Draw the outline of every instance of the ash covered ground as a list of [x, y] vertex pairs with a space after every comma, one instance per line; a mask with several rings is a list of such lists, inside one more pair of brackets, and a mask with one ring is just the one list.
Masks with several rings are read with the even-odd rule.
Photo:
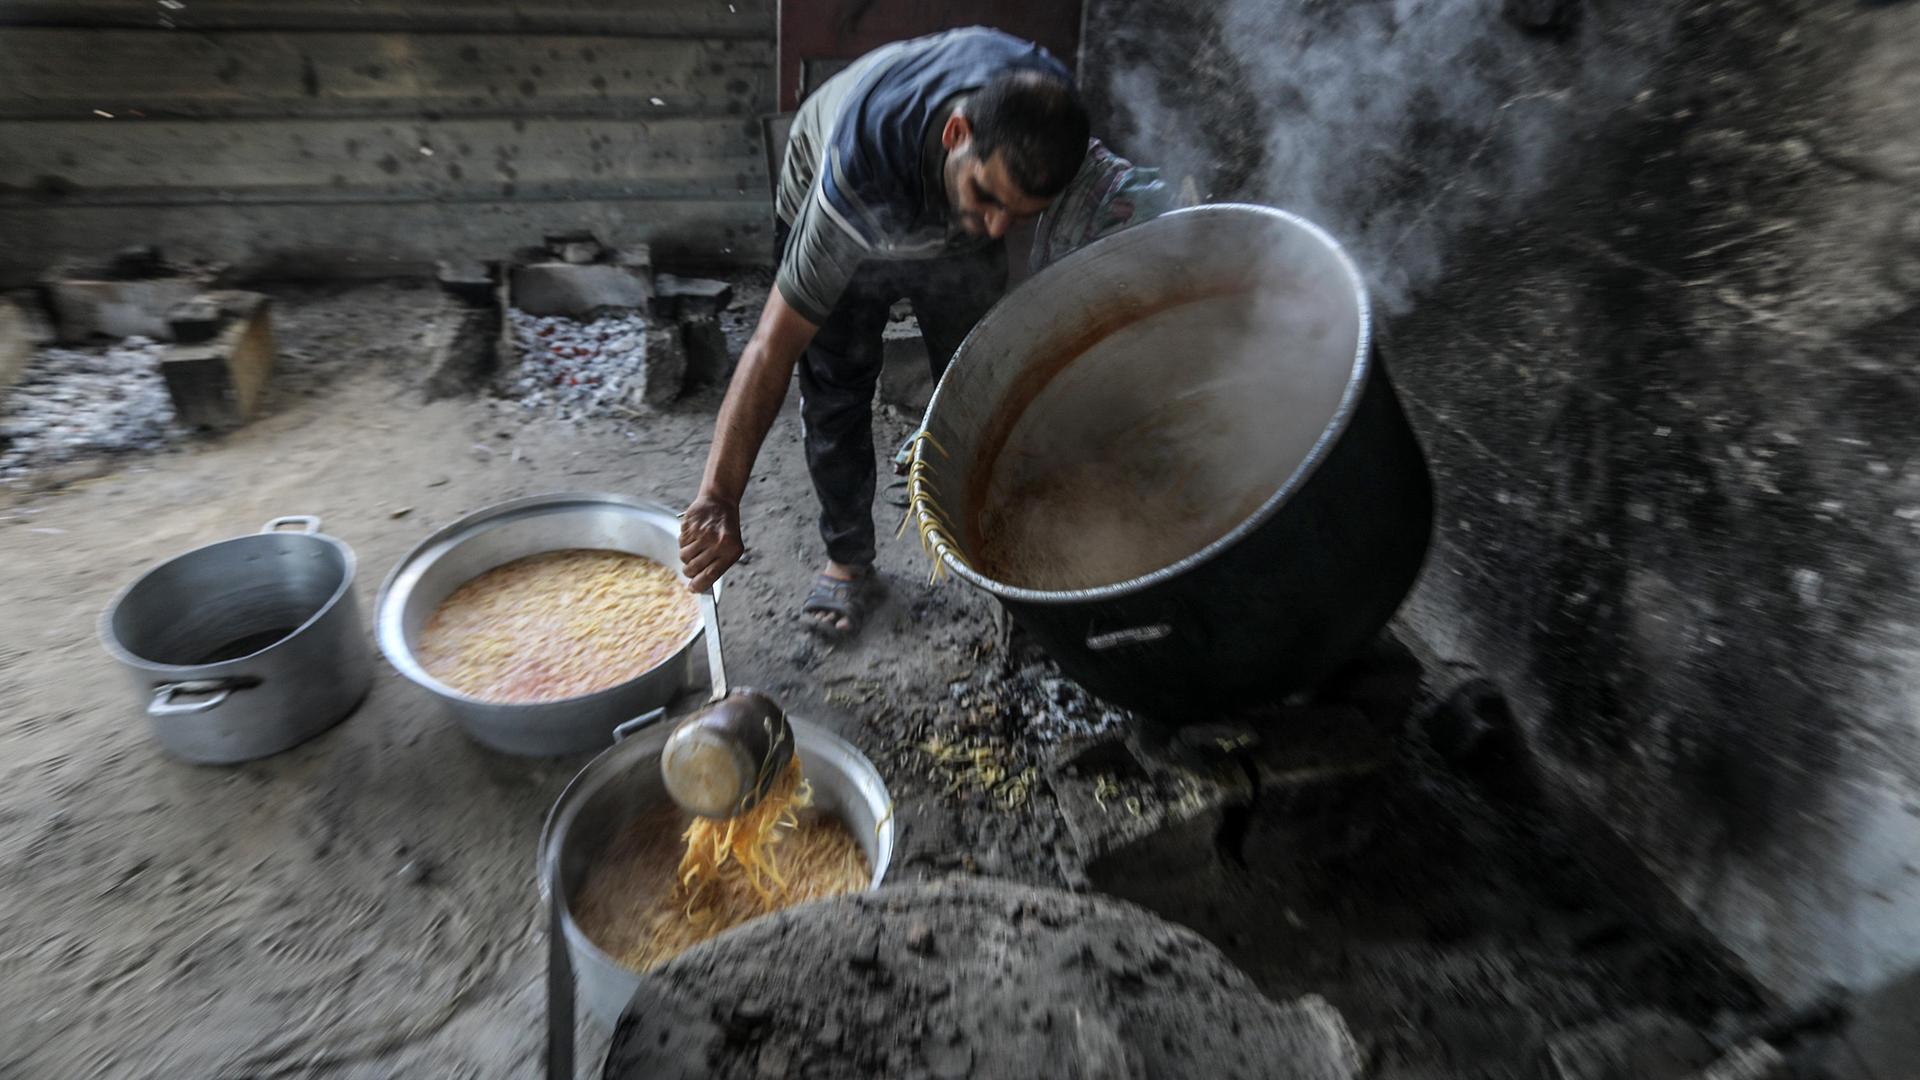
[[[426, 404], [418, 390], [435, 292], [407, 284], [278, 292], [274, 299], [282, 359], [265, 416], [236, 433], [101, 459], [96, 474], [45, 489], [19, 488], [0, 509], [0, 601], [20, 629], [0, 652], [0, 869], [11, 884], [0, 906], [0, 1072], [16, 1075], [538, 1076], [542, 1039], [544, 946], [531, 869], [541, 819], [583, 759], [529, 762], [475, 747], [418, 690], [381, 664], [369, 699], [343, 725], [295, 751], [232, 769], [193, 768], [164, 758], [146, 735], [139, 702], [94, 639], [95, 620], [114, 592], [148, 564], [291, 513], [313, 513], [358, 552], [363, 613], [385, 571], [430, 529], [492, 502], [547, 490], [606, 490], [684, 503], [701, 469], [720, 390], [711, 388], [646, 417], [568, 417], [487, 394]], [[791, 400], [756, 471], [745, 510], [749, 557], [729, 579], [729, 661], [738, 682], [769, 688], [795, 713], [846, 735], [878, 764], [897, 801], [897, 882], [972, 875], [1127, 897], [1199, 930], [1278, 1001], [1318, 992], [1340, 1007], [1383, 1077], [1525, 1076], [1556, 1032], [1654, 1011], [1691, 1031], [1737, 1032], [1758, 1010], [1750, 990], [1684, 930], [1666, 926], [1632, 892], [1593, 878], [1575, 841], [1491, 801], [1407, 738], [1382, 783], [1355, 795], [1353, 838], [1333, 846], [1281, 823], [1262, 845], [1202, 838], [1199, 869], [1181, 878], [1129, 871], [1125, 858], [1088, 866], [1053, 788], [1058, 763], [1131, 727], [1130, 719], [1088, 698], [1018, 636], [1001, 633], [984, 598], [951, 580], [935, 587], [912, 536], [884, 543], [880, 563], [892, 592], [859, 641], [835, 646], [800, 634], [794, 612], [821, 555]], [[884, 407], [876, 412], [876, 446], [898, 445], [915, 419]], [[748, 284], [727, 319], [736, 351], [758, 306]], [[585, 1028], [581, 1061], [595, 1061], [610, 1032]], [[876, 507], [884, 535], [900, 508], [890, 488]], [[1415, 728], [1424, 704], [1408, 701], [1398, 723]]]
[[157, 364], [163, 345], [137, 336], [111, 346], [92, 348], [43, 348], [34, 355], [21, 380], [0, 401], [0, 480], [21, 476], [33, 470], [92, 457], [156, 449], [187, 435], [177, 421]]

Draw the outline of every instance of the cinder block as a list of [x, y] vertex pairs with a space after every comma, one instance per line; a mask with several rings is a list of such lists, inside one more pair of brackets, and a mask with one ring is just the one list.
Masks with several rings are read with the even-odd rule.
[[651, 408], [663, 407], [679, 397], [684, 388], [687, 372], [687, 359], [677, 327], [655, 327], [646, 331], [646, 351], [641, 383], [638, 393], [641, 405]]
[[199, 277], [177, 276], [130, 280], [54, 278], [44, 283], [59, 342], [75, 345], [97, 337], [119, 339], [139, 335], [158, 341], [171, 340], [172, 332], [166, 316], [175, 305], [193, 299], [207, 284]]
[[177, 415], [184, 424], [223, 429], [239, 426], [256, 415], [274, 363], [275, 349], [271, 328], [268, 297], [253, 292], [223, 291], [205, 294], [219, 308], [225, 321], [215, 338], [198, 344], [172, 346], [163, 354], [160, 367]]
[[686, 373], [685, 388], [689, 390], [724, 382], [730, 375], [733, 361], [725, 334], [717, 318], [711, 314], [683, 317], [679, 322], [686, 359]]
[[632, 268], [606, 264], [576, 265], [560, 262], [547, 262], [517, 267], [511, 272], [511, 302], [514, 307], [536, 316], [563, 316], [588, 321], [601, 309], [648, 310], [653, 294], [652, 281]]
[[653, 310], [656, 315], [668, 318], [685, 318], [703, 316], [716, 316], [732, 302], [733, 290], [731, 283], [715, 279], [682, 277], [672, 274], [660, 273], [655, 275], [655, 302]]

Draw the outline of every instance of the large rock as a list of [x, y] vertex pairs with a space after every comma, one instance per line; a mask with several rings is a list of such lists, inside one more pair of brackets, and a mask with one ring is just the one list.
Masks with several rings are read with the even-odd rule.
[[1338, 1011], [1314, 996], [1283, 1006], [1266, 999], [1244, 974], [1202, 938], [1127, 903], [976, 878], [958, 878], [800, 906], [748, 925], [688, 951], [642, 983], [615, 1036], [604, 1073], [607, 1080], [873, 1076], [992, 1077], [996, 1080], [1146, 1080], [1152, 1078], [1351, 1080], [1360, 1075], [1361, 1057]]

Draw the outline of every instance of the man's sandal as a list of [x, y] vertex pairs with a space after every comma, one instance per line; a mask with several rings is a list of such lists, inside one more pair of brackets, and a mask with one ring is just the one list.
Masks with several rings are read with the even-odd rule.
[[[864, 617], [877, 602], [883, 591], [881, 580], [875, 571], [870, 568], [854, 579], [840, 579], [823, 572], [816, 574], [811, 591], [803, 603], [801, 611], [805, 623], [814, 631], [830, 637], [845, 639], [858, 635]], [[838, 625], [841, 620], [845, 620], [846, 626]]]

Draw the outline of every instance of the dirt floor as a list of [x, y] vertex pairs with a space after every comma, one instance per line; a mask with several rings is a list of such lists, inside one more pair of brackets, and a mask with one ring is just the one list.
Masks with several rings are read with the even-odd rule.
[[[702, 466], [719, 391], [706, 390], [646, 420], [561, 423], [487, 396], [425, 402], [418, 388], [436, 292], [394, 283], [330, 291], [276, 290], [281, 360], [268, 415], [233, 435], [65, 471], [62, 486], [12, 491], [0, 514], [0, 848], [0, 1077], [533, 1077], [541, 1071], [544, 935], [531, 868], [544, 813], [585, 758], [534, 761], [492, 754], [469, 741], [422, 692], [379, 663], [371, 695], [345, 724], [296, 750], [235, 768], [195, 767], [166, 758], [148, 736], [137, 693], [99, 646], [96, 621], [115, 592], [149, 564], [288, 514], [313, 514], [357, 552], [363, 618], [386, 571], [428, 531], [469, 511], [513, 496], [562, 490], [617, 491], [683, 505]], [[1360, 789], [1361, 838], [1333, 846], [1233, 822], [1190, 876], [1154, 878], [1123, 861], [1084, 866], [1046, 779], [1052, 758], [1109, 720], [996, 630], [990, 605], [960, 584], [927, 585], [927, 563], [911, 537], [882, 544], [880, 563], [893, 591], [860, 642], [832, 648], [799, 633], [793, 612], [820, 555], [791, 400], [762, 457], [745, 509], [750, 558], [729, 578], [729, 673], [855, 741], [879, 764], [897, 799], [896, 881], [972, 872], [1039, 886], [1099, 887], [1141, 902], [1206, 934], [1278, 1002], [1318, 992], [1343, 1009], [1377, 1076], [1529, 1076], [1552, 1033], [1650, 1008], [1731, 1039], [1761, 1007], [1749, 988], [1684, 931], [1673, 932], [1617, 883], [1595, 881], [1569, 838], [1516, 821], [1434, 767], [1426, 741], [1410, 740], [1382, 784]], [[908, 434], [910, 418], [882, 409], [875, 438], [886, 453]], [[579, 1059], [592, 1072], [611, 1033], [588, 1030]], [[987, 746], [991, 770], [956, 763], [952, 746]], [[904, 501], [891, 489], [879, 499], [883, 531]]]
[[[531, 867], [544, 813], [583, 759], [519, 760], [480, 750], [420, 691], [380, 662], [370, 696], [344, 725], [294, 751], [237, 768], [194, 767], [166, 758], [148, 736], [137, 693], [99, 646], [96, 622], [115, 592], [149, 564], [288, 514], [313, 514], [358, 553], [360, 611], [367, 618], [382, 576], [428, 531], [469, 511], [516, 495], [561, 490], [611, 491], [685, 504], [703, 463], [717, 391], [643, 421], [561, 425], [488, 398], [423, 403], [413, 384], [426, 365], [420, 341], [439, 297], [430, 289], [380, 285], [348, 291], [280, 293], [275, 314], [282, 355], [268, 416], [232, 435], [64, 474], [105, 473], [49, 491], [15, 493], [0, 511], [0, 604], [8, 628], [0, 642], [0, 906], [0, 1076], [232, 1077], [280, 1075], [490, 1077], [534, 1075], [541, 1045], [543, 949]], [[775, 690], [795, 713], [834, 727], [874, 751], [895, 695], [940, 697], [991, 629], [987, 606], [955, 585], [931, 588], [912, 538], [884, 545], [880, 560], [894, 591], [863, 642], [838, 649], [796, 635], [792, 611], [819, 555], [792, 409], [763, 454], [745, 512], [751, 556], [729, 579], [730, 665], [735, 681]], [[881, 415], [888, 449], [907, 434], [907, 420]]]

